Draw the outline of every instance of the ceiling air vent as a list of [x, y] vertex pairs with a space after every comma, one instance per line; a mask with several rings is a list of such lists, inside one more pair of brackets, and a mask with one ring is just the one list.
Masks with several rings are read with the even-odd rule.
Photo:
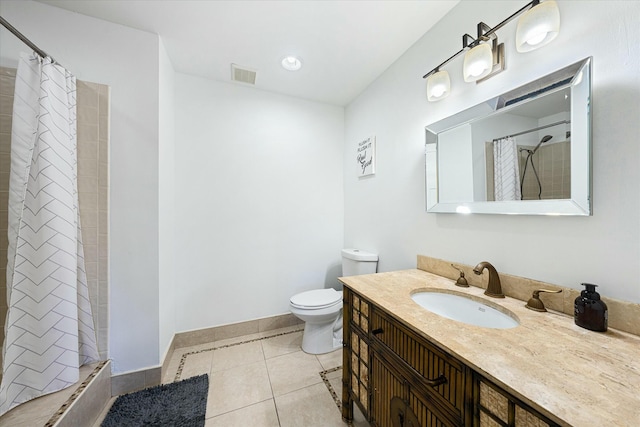
[[239, 66], [236, 64], [231, 64], [231, 72], [232, 70], [231, 77], [232, 81], [235, 81], [253, 85], [255, 85], [256, 77], [256, 71], [251, 70], [244, 67]]

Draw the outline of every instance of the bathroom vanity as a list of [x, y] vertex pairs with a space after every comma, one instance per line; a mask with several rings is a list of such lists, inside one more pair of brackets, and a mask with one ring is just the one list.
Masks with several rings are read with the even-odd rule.
[[509, 329], [491, 329], [466, 324], [445, 318], [424, 309], [411, 299], [411, 294], [428, 288], [465, 292], [474, 298], [483, 297], [483, 289], [474, 287], [463, 289], [454, 286], [455, 281], [419, 269], [342, 278], [344, 290], [343, 419], [353, 419], [353, 402], [357, 404], [372, 426], [572, 426], [595, 425], [640, 426], [640, 337], [614, 330], [601, 334], [578, 328], [570, 316], [555, 312], [540, 313], [525, 309], [523, 301], [507, 297], [496, 302], [519, 318], [519, 326]]

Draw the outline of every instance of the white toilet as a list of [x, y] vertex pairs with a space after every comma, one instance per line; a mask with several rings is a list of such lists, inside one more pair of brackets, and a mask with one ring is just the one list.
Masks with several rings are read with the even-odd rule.
[[[290, 309], [293, 314], [305, 322], [302, 346], [303, 351], [310, 354], [321, 354], [330, 352], [342, 346], [342, 293], [332, 288], [307, 291], [297, 294], [290, 298]], [[378, 255], [356, 249], [342, 249], [342, 276], [349, 276], [376, 273]]]

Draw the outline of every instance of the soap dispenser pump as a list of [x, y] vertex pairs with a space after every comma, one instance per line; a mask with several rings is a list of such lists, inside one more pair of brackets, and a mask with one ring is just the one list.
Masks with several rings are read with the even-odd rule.
[[579, 326], [590, 330], [602, 332], [606, 331], [608, 326], [608, 310], [605, 302], [600, 299], [600, 295], [595, 289], [598, 285], [586, 283], [581, 283], [586, 289], [582, 291], [580, 296], [575, 299], [574, 310], [574, 322]]

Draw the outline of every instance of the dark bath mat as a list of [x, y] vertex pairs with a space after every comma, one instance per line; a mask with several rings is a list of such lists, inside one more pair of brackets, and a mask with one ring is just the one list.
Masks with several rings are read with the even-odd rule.
[[208, 374], [189, 378], [182, 381], [153, 387], [118, 397], [113, 404], [100, 427], [129, 427], [152, 426], [193, 427], [203, 427], [205, 423], [205, 416], [208, 392]]

